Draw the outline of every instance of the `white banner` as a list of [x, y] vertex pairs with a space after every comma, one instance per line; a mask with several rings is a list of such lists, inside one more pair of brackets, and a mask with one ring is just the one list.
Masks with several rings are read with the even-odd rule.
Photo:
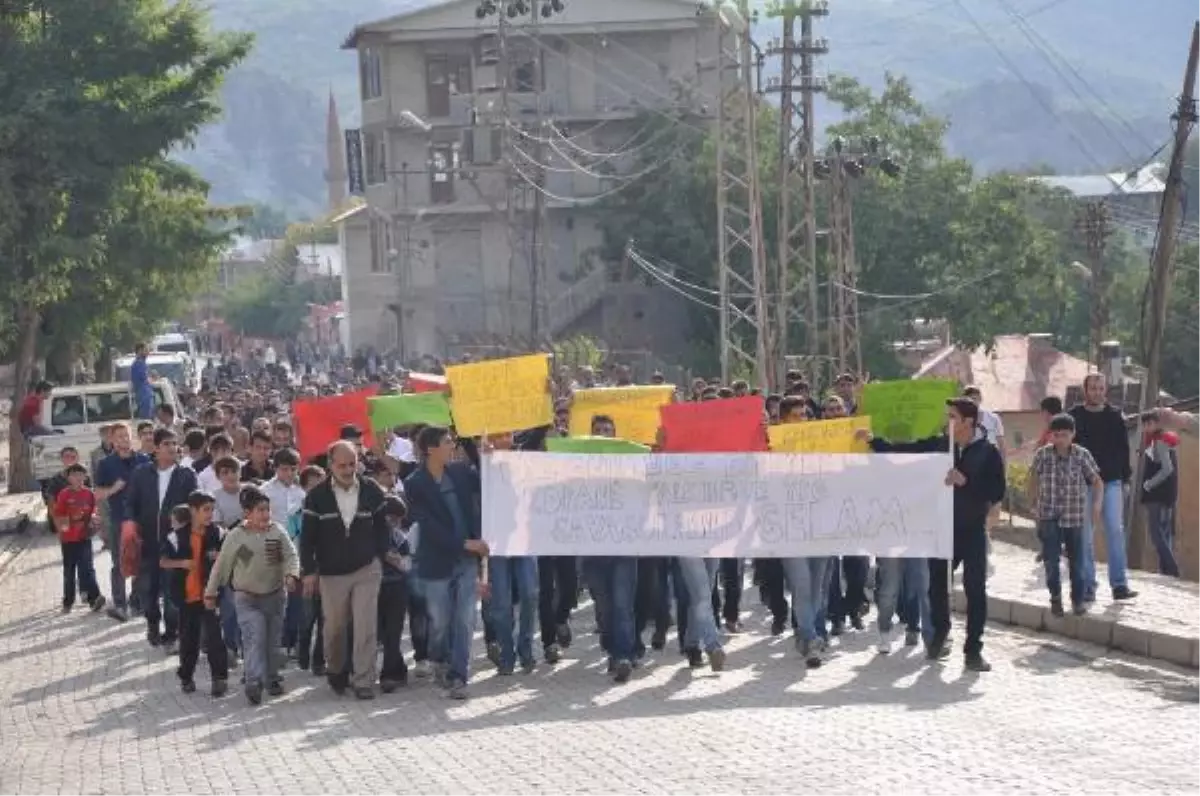
[[483, 456], [483, 536], [496, 556], [655, 556], [776, 558], [842, 555], [951, 558], [952, 552], [952, 490], [943, 481], [953, 462], [948, 454], [666, 454], [602, 455], [496, 452]]

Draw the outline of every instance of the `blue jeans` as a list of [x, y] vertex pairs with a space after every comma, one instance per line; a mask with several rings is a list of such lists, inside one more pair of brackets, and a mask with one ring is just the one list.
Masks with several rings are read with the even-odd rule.
[[287, 593], [283, 621], [281, 645], [286, 649], [294, 649], [298, 644], [300, 626], [304, 616], [304, 597], [298, 588], [296, 591]]
[[[1105, 482], [1102, 499], [1102, 516], [1106, 540], [1108, 573], [1111, 588], [1115, 590], [1127, 586], [1126, 538], [1123, 522], [1123, 506], [1124, 498], [1122, 482], [1118, 481]], [[1087, 492], [1087, 504], [1085, 508], [1082, 541], [1082, 558], [1085, 593], [1085, 600], [1094, 601], [1097, 586], [1094, 536], [1091, 507], [1093, 499], [1093, 489], [1089, 486]]]
[[1175, 504], [1155, 503], [1146, 503], [1148, 529], [1151, 540], [1155, 547], [1159, 563], [1160, 574], [1176, 577], [1180, 577], [1180, 572], [1173, 550], [1175, 534]]
[[431, 660], [445, 667], [448, 681], [466, 682], [469, 678], [469, 666], [472, 640], [475, 626], [478, 574], [478, 561], [471, 557], [458, 562], [449, 578], [435, 580], [423, 579], [421, 589], [425, 598], [429, 622], [429, 654]]
[[601, 629], [601, 643], [611, 663], [634, 660], [636, 640], [635, 602], [637, 587], [637, 558], [627, 557], [590, 557], [585, 559], [584, 566], [588, 584], [596, 607], [597, 622]]
[[233, 599], [237, 607], [238, 621], [244, 646], [245, 684], [248, 688], [252, 686], [267, 686], [280, 680], [279, 671], [282, 663], [279, 645], [282, 634], [285, 595], [281, 592], [267, 595], [255, 595], [244, 592], [233, 592]]
[[[537, 618], [539, 586], [536, 557], [491, 557], [489, 561], [489, 573], [493, 596], [489, 603], [492, 625], [501, 649], [500, 669], [512, 669], [518, 657], [523, 664], [530, 664], [534, 661], [533, 640]], [[514, 584], [516, 588], [518, 615], [517, 637], [514, 650], [514, 619], [512, 598]]]
[[1083, 562], [1080, 554], [1081, 538], [1081, 528], [1063, 527], [1056, 519], [1040, 520], [1038, 526], [1038, 535], [1042, 542], [1043, 561], [1048, 591], [1052, 599], [1061, 601], [1062, 591], [1060, 562], [1063, 549], [1065, 545], [1070, 575], [1070, 597], [1073, 606], [1081, 603], [1086, 593], [1086, 584], [1083, 572]]
[[[819, 592], [813, 617], [814, 631], [819, 638], [828, 639], [829, 635], [829, 629], [827, 619], [829, 613], [831, 585], [833, 581], [835, 572], [840, 565], [840, 557], [829, 557], [820, 577]], [[815, 583], [814, 588], [818, 587]]]
[[800, 640], [808, 643], [823, 635], [818, 632], [818, 619], [823, 626], [822, 598], [828, 593], [828, 583], [827, 576], [831, 559], [827, 557], [803, 557], [799, 558], [782, 559], [784, 573], [792, 595], [792, 608]]
[[242, 638], [233, 590], [228, 587], [220, 587], [218, 594], [219, 615], [223, 636], [228, 649], [239, 652], [243, 649]]
[[881, 634], [891, 632], [893, 625], [893, 617], [900, 602], [906, 605], [908, 627], [913, 630], [918, 622], [924, 639], [928, 644], [932, 639], [933, 633], [929, 595], [929, 578], [927, 560], [923, 558], [880, 558], [877, 562], [877, 626]]
[[685, 632], [684, 645], [685, 649], [699, 649], [709, 653], [722, 645], [712, 609], [712, 595], [721, 562], [720, 559], [682, 558], [677, 559], [677, 570], [687, 595], [688, 620]]
[[112, 602], [115, 608], [123, 609], [127, 608], [127, 601], [126, 580], [121, 571], [121, 523], [109, 517], [107, 523], [108, 545], [112, 560], [112, 565], [110, 575], [110, 589]]

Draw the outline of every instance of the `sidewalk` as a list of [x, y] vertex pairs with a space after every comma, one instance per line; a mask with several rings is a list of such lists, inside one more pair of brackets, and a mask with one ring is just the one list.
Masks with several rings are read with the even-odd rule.
[[[1122, 603], [1111, 602], [1106, 565], [1097, 562], [1098, 600], [1090, 613], [1081, 617], [1070, 615], [1058, 619], [1050, 614], [1043, 565], [1035, 561], [1035, 552], [1023, 546], [999, 540], [1009, 533], [1021, 534], [1019, 527], [994, 535], [991, 556], [992, 574], [988, 581], [988, 620], [1068, 637], [1192, 668], [1200, 668], [1200, 623], [1197, 618], [1200, 584], [1132, 570], [1129, 585], [1140, 594], [1136, 599]], [[965, 611], [965, 596], [961, 590], [961, 571], [956, 578], [954, 609], [959, 612]]]
[[10, 534], [20, 531], [25, 524], [46, 522], [46, 510], [39, 492], [30, 492], [15, 494], [0, 494], [0, 534]]

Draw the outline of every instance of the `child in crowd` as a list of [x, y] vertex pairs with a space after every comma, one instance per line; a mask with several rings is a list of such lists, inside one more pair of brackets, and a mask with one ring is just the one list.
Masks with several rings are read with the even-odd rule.
[[86, 468], [76, 461], [64, 467], [65, 485], [57, 491], [54, 499], [52, 515], [59, 534], [63, 566], [63, 589], [62, 610], [65, 614], [72, 609], [76, 596], [76, 579], [83, 596], [94, 612], [101, 610], [105, 604], [105, 598], [101, 595], [94, 570], [91, 530], [96, 504], [94, 493], [86, 484], [87, 476]]
[[[310, 597], [301, 596], [301, 610], [298, 623], [296, 656], [299, 668], [303, 670], [311, 669], [312, 675], [320, 677], [325, 675], [323, 619], [319, 594], [314, 594]], [[300, 486], [307, 493], [326, 478], [325, 470], [315, 465], [308, 465], [301, 471], [299, 479]], [[288, 523], [288, 533], [294, 544], [298, 544], [302, 523], [302, 509], [291, 516]]]
[[297, 551], [285, 529], [271, 522], [269, 497], [259, 488], [248, 484], [241, 492], [244, 521], [226, 535], [205, 591], [205, 604], [210, 610], [215, 609], [219, 587], [226, 585], [232, 587], [244, 651], [245, 694], [252, 705], [261, 704], [264, 688], [272, 697], [284, 694], [279, 645], [282, 634], [285, 589], [295, 588], [298, 582], [299, 564]]
[[180, 608], [180, 664], [177, 672], [183, 693], [188, 694], [195, 692], [194, 674], [203, 638], [211, 677], [211, 693], [214, 698], [222, 697], [227, 691], [228, 657], [216, 612], [205, 605], [204, 590], [222, 543], [220, 528], [212, 522], [215, 499], [205, 492], [195, 491], [189, 496], [187, 505], [176, 506], [172, 513], [173, 531], [167, 536], [160, 565], [163, 570], [175, 570], [183, 574], [174, 583], [174, 597]]
[[383, 693], [391, 693], [399, 687], [407, 684], [408, 674], [401, 646], [405, 618], [409, 611], [410, 575], [412, 560], [408, 545], [407, 524], [407, 508], [400, 497], [389, 493], [383, 509], [391, 530], [388, 552], [385, 557], [378, 600], [379, 620], [379, 634], [383, 648], [383, 661], [380, 677], [380, 687]]

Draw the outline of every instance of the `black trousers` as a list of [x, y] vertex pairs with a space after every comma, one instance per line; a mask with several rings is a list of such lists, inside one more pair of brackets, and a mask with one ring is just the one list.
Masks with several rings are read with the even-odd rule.
[[166, 641], [177, 640], [179, 623], [178, 608], [171, 596], [171, 584], [173, 579], [180, 576], [174, 571], [159, 568], [159, 550], [143, 548], [139, 581], [142, 591], [143, 607], [149, 635], [160, 638], [160, 620], [163, 626], [161, 638]]
[[409, 585], [406, 578], [383, 580], [381, 585], [378, 599], [380, 620], [379, 635], [383, 648], [383, 660], [379, 679], [402, 681], [407, 680], [407, 670], [401, 645], [404, 626], [409, 610]]
[[870, 558], [863, 556], [843, 556], [840, 560], [840, 567], [834, 562], [829, 588], [827, 618], [831, 623], [844, 624], [849, 617], [857, 614], [867, 602], [865, 588], [870, 566]]
[[955, 528], [953, 560], [949, 562], [943, 559], [929, 559], [930, 589], [930, 603], [935, 645], [940, 647], [949, 634], [951, 626], [950, 611], [950, 575], [961, 563], [963, 567], [963, 584], [967, 605], [966, 639], [963, 649], [965, 655], [979, 655], [982, 650], [982, 637], [987, 617], [987, 595], [986, 590], [988, 541], [985, 527], [967, 529]]
[[670, 604], [667, 591], [668, 569], [672, 558], [646, 557], [637, 560], [637, 589], [635, 599], [635, 646], [638, 652], [645, 652], [642, 637], [646, 628], [653, 622], [657, 633], [666, 636], [670, 622]]
[[224, 643], [219, 619], [215, 611], [207, 610], [202, 602], [181, 604], [179, 611], [179, 654], [180, 662], [177, 672], [179, 679], [184, 682], [192, 681], [198, 660], [201, 644], [203, 642], [212, 680], [226, 680], [228, 676], [228, 652]]
[[794, 617], [789, 607], [785, 589], [785, 578], [782, 559], [755, 559], [755, 578], [759, 585], [764, 602], [771, 612], [774, 624], [778, 626], [785, 626], [790, 621], [794, 622]]
[[544, 556], [538, 558], [539, 596], [539, 619], [541, 642], [544, 648], [556, 643], [557, 626], [568, 623], [573, 610], [577, 605], [579, 586], [579, 577], [576, 558], [569, 556]]
[[[714, 616], [718, 624], [737, 622], [740, 615], [740, 603], [742, 591], [742, 580], [743, 568], [741, 559], [733, 558], [720, 559], [720, 564], [717, 576], [717, 582], [714, 586], [712, 597]], [[724, 602], [723, 606], [720, 591], [724, 589]]]

